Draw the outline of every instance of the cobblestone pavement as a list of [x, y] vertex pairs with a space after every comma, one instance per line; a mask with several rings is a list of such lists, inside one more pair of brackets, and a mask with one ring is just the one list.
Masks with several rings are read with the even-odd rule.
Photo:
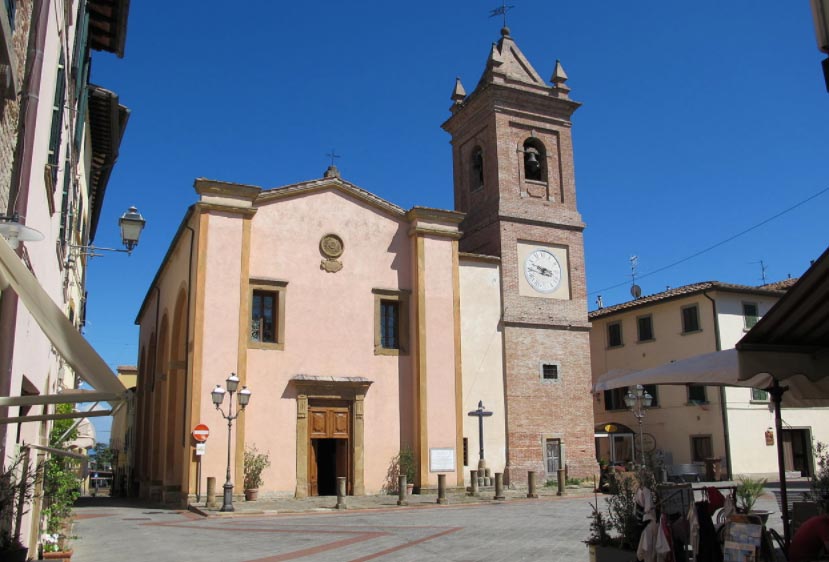
[[[160, 508], [112, 498], [88, 498], [76, 507], [74, 562], [104, 562], [171, 561], [274, 562], [292, 560], [337, 561], [528, 561], [587, 561], [589, 552], [582, 542], [588, 534], [591, 494], [569, 489], [569, 495], [557, 497], [548, 488], [539, 499], [527, 499], [518, 492], [508, 491], [506, 501], [495, 502], [485, 495], [479, 499], [450, 494], [448, 506], [436, 506], [436, 496], [411, 496], [409, 507], [396, 507], [396, 496], [348, 497], [349, 510], [335, 510], [336, 497], [302, 499], [274, 498], [253, 502], [236, 502], [237, 511], [229, 515], [207, 510], [207, 517], [191, 511]], [[773, 495], [763, 497], [757, 508], [775, 510]], [[779, 527], [779, 515], [773, 515], [770, 524]]]

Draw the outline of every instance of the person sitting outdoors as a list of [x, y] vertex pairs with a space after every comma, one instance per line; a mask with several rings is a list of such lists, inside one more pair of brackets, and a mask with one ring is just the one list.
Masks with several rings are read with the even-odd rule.
[[820, 556], [829, 552], [829, 515], [824, 514], [812, 517], [802, 524], [793, 538], [789, 548], [788, 557], [788, 562], [803, 562], [818, 559]]

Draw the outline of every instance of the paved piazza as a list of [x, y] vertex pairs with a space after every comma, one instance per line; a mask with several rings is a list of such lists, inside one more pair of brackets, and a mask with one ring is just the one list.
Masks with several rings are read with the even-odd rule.
[[430, 506], [290, 514], [268, 514], [205, 518], [185, 511], [168, 510], [136, 505], [100, 502], [76, 508], [74, 559], [80, 562], [184, 561], [249, 562], [273, 562], [293, 560], [338, 561], [522, 561], [587, 561], [587, 547], [581, 542], [588, 534], [591, 497], [582, 496], [468, 505]]

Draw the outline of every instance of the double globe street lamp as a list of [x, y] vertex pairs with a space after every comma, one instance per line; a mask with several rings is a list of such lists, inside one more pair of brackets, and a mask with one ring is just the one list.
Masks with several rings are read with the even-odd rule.
[[653, 402], [653, 396], [645, 390], [641, 384], [636, 386], [630, 387], [625, 395], [624, 400], [627, 407], [638, 420], [641, 458], [641, 465], [645, 467], [645, 456], [643, 434], [643, 420], [645, 413], [645, 409], [650, 408]]
[[[223, 487], [224, 491], [223, 496], [223, 504], [220, 510], [222, 512], [230, 512], [234, 511], [232, 500], [233, 484], [231, 480], [231, 437], [232, 423], [245, 408], [249, 403], [251, 395], [251, 391], [244, 385], [237, 395], [239, 409], [235, 415], [233, 413], [233, 394], [237, 391], [240, 380], [234, 372], [226, 379], [227, 390], [220, 385], [217, 384], [211, 393], [212, 401], [217, 409], [228, 423], [227, 460], [227, 466], [226, 481]], [[229, 397], [228, 413], [226, 415], [221, 406], [227, 393]]]

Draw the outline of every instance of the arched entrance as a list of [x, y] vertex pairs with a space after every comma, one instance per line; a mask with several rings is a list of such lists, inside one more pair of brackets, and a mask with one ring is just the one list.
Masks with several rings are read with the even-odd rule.
[[634, 461], [634, 432], [628, 426], [618, 423], [601, 423], [596, 425], [594, 433], [597, 461], [601, 462], [604, 461], [610, 464], [623, 464]]

